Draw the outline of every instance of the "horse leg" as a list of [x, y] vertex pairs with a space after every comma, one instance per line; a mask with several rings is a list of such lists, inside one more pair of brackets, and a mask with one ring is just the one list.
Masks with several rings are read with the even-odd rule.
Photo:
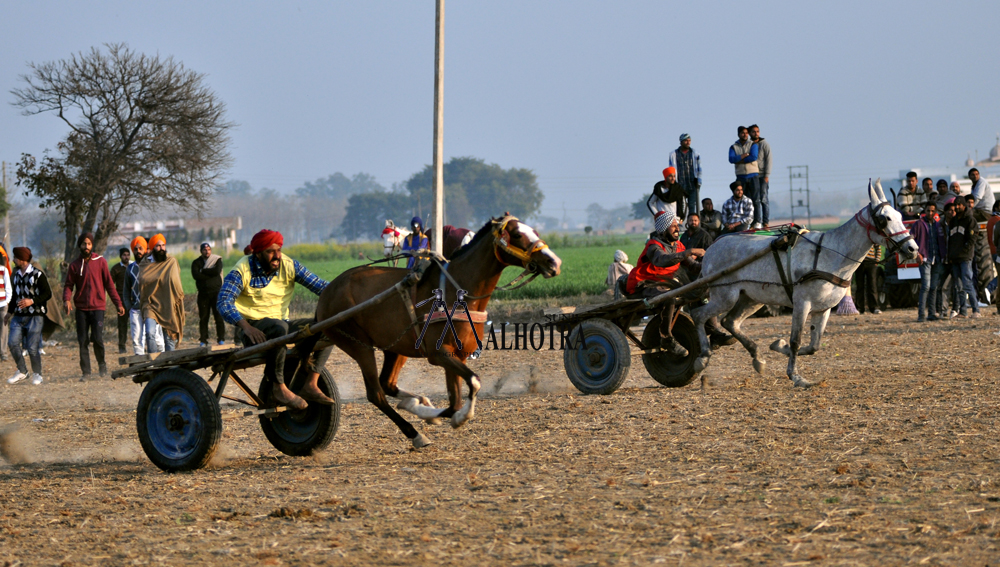
[[[413, 408], [417, 406], [424, 406], [428, 408], [436, 409], [432, 402], [425, 396], [404, 391], [397, 386], [399, 372], [409, 358], [392, 352], [385, 352], [383, 366], [379, 378], [380, 386], [387, 395], [401, 399], [396, 408], [416, 413]], [[423, 418], [426, 423], [437, 426], [441, 422], [440, 418], [434, 417]]]
[[[453, 428], [461, 427], [474, 416], [477, 394], [481, 387], [481, 382], [476, 374], [461, 361], [453, 357], [453, 353], [436, 351], [434, 355], [428, 356], [428, 362], [436, 366], [440, 366], [445, 370], [451, 402], [450, 407], [443, 410], [438, 415], [442, 417], [451, 416], [451, 424]], [[461, 394], [459, 378], [464, 379], [469, 389], [469, 395], [466, 401], [456, 412], [455, 408], [458, 404]]]
[[812, 314], [811, 331], [811, 340], [809, 345], [799, 350], [798, 355], [801, 356], [811, 355], [818, 351], [820, 347], [820, 341], [825, 330], [831, 310], [829, 309]]
[[711, 344], [704, 327], [706, 321], [711, 318], [730, 311], [737, 301], [739, 293], [730, 288], [718, 287], [713, 290], [708, 303], [691, 310], [691, 314], [694, 321], [694, 325], [698, 334], [701, 350], [700, 355], [693, 364], [696, 375], [701, 373], [708, 366], [711, 355]]
[[760, 355], [758, 345], [743, 332], [741, 328], [742, 322], [757, 311], [762, 304], [757, 303], [742, 293], [737, 303], [723, 319], [721, 323], [744, 347], [752, 357], [754, 370], [761, 375], [766, 363]]
[[797, 374], [796, 365], [801, 336], [802, 331], [810, 311], [811, 303], [807, 301], [804, 301], [795, 305], [792, 315], [792, 326], [789, 343], [786, 348], [788, 352], [789, 360], [786, 373], [796, 387], [808, 388], [814, 385]]
[[336, 341], [339, 347], [354, 359], [358, 363], [362, 373], [368, 401], [377, 407], [396, 424], [401, 431], [412, 443], [416, 449], [431, 444], [430, 439], [420, 433], [405, 419], [391, 407], [380, 384], [375, 355], [373, 351], [342, 341]]

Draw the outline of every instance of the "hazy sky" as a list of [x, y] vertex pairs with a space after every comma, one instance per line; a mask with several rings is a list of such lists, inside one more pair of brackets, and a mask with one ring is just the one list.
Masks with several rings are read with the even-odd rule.
[[[725, 157], [740, 124], [758, 123], [773, 152], [772, 200], [787, 201], [788, 165], [809, 164], [812, 188], [855, 198], [870, 176], [894, 176], [909, 167], [953, 167], [957, 172], [970, 152], [985, 157], [1000, 127], [998, 37], [992, 25], [1000, 20], [1000, 1], [687, 2], [472, 1], [448, 0], [446, 7], [445, 110], [445, 156], [476, 156], [503, 166], [533, 169], [546, 196], [542, 214], [580, 216], [590, 202], [611, 206], [637, 200], [658, 178], [681, 132], [690, 132], [705, 169], [704, 195], [725, 199], [734, 170]], [[432, 160], [434, 1], [364, 2], [17, 2], [3, 0], [4, 30], [0, 37], [0, 160], [15, 162], [22, 152], [40, 154], [67, 131], [54, 115], [25, 117], [9, 104], [27, 62], [51, 61], [106, 42], [125, 42], [139, 51], [171, 56], [201, 74], [227, 105], [229, 118], [239, 125], [232, 134], [235, 163], [228, 177], [285, 191], [334, 172], [370, 172], [385, 186], [402, 181]]]

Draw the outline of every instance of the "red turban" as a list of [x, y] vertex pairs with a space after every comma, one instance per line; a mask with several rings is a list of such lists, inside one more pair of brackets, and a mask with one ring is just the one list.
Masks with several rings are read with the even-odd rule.
[[25, 247], [16, 247], [12, 249], [13, 255], [16, 259], [27, 262], [30, 262], [32, 258], [32, 254], [29, 248]]
[[255, 234], [252, 239], [250, 244], [244, 248], [244, 253], [247, 255], [260, 252], [266, 249], [276, 243], [279, 247], [283, 246], [283, 238], [280, 232], [266, 229], [263, 229]]
[[663, 172], [664, 180], [668, 175], [672, 174], [676, 175], [676, 169], [673, 167], [669, 167], [663, 170]]

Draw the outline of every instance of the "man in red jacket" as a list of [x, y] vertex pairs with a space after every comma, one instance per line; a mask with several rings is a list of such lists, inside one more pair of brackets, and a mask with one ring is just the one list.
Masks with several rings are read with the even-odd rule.
[[63, 298], [67, 315], [76, 307], [76, 323], [80, 354], [80, 364], [82, 372], [81, 382], [86, 380], [92, 375], [89, 354], [89, 343], [93, 341], [95, 357], [98, 363], [100, 376], [104, 377], [107, 373], [103, 340], [104, 317], [106, 305], [105, 294], [109, 296], [116, 307], [118, 316], [124, 315], [124, 308], [111, 277], [107, 262], [103, 257], [92, 252], [94, 237], [92, 233], [84, 233], [78, 238], [77, 245], [82, 255], [69, 266], [64, 287]]

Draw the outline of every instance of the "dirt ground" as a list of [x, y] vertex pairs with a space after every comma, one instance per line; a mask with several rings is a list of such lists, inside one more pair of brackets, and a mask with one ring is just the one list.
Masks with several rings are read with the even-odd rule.
[[[996, 435], [1000, 317], [918, 324], [913, 310], [832, 318], [821, 352], [801, 360], [802, 376], [824, 382], [811, 390], [794, 390], [784, 375], [785, 359], [770, 352], [764, 377], [753, 373], [748, 355], [737, 345], [717, 352], [708, 371], [712, 388], [662, 389], [647, 375], [637, 355], [624, 388], [607, 397], [578, 395], [564, 375], [560, 352], [488, 352], [473, 365], [484, 379], [483, 398], [474, 420], [464, 427], [418, 425], [436, 444], [416, 452], [391, 423], [364, 401], [359, 374], [351, 361], [336, 353], [329, 364], [345, 399], [341, 428], [327, 452], [307, 458], [286, 458], [266, 443], [255, 418], [237, 418], [236, 406], [224, 405], [225, 428], [221, 448], [211, 467], [192, 473], [166, 475], [145, 459], [135, 433], [135, 406], [142, 388], [126, 380], [80, 382], [75, 346], [48, 347], [44, 362], [47, 380], [42, 386], [0, 384], [0, 426], [8, 429], [6, 452], [22, 464], [0, 463], [0, 565], [260, 564], [629, 565], [1000, 565], [1000, 448]], [[405, 368], [401, 386], [442, 400], [443, 377], [419, 360]], [[789, 316], [748, 321], [749, 334], [764, 345], [787, 335]]]

